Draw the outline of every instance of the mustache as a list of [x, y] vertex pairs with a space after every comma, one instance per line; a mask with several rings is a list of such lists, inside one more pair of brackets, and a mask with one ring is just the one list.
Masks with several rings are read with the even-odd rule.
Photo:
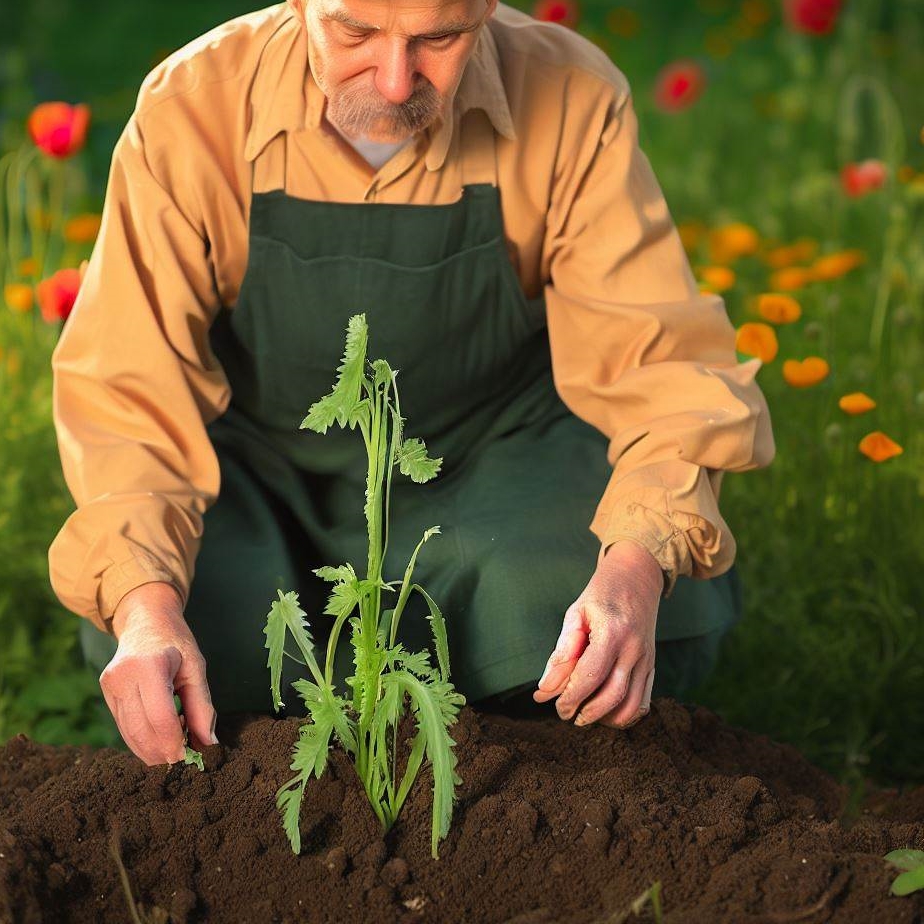
[[435, 87], [426, 79], [404, 103], [393, 104], [379, 98], [375, 93], [360, 87], [344, 87], [330, 103], [331, 115], [342, 128], [360, 134], [366, 134], [384, 119], [388, 122], [392, 133], [410, 134], [427, 126], [438, 113], [441, 106], [441, 99]]

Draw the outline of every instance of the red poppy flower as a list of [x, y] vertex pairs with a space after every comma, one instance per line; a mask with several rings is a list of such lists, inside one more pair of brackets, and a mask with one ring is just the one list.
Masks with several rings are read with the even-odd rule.
[[842, 0], [785, 0], [784, 5], [785, 20], [790, 29], [798, 32], [821, 35], [830, 33], [835, 27], [842, 5]]
[[533, 17], [538, 20], [557, 23], [575, 29], [579, 19], [579, 8], [575, 0], [538, 0], [533, 9]]
[[36, 287], [37, 296], [42, 316], [46, 322], [53, 323], [67, 319], [73, 307], [80, 287], [81, 275], [78, 269], [69, 268], [59, 270], [50, 277], [38, 283]]
[[674, 111], [685, 109], [697, 100], [704, 90], [706, 81], [705, 74], [701, 66], [693, 60], [680, 60], [663, 67], [656, 79], [655, 98], [657, 105], [664, 111]]
[[27, 127], [32, 140], [44, 153], [56, 158], [67, 158], [78, 152], [84, 145], [90, 118], [90, 108], [83, 104], [72, 106], [63, 102], [48, 102], [37, 105], [28, 118]]
[[887, 178], [887, 168], [883, 162], [875, 159], [869, 159], [859, 163], [851, 163], [844, 166], [841, 172], [841, 182], [846, 193], [853, 197], [858, 197], [883, 186]]

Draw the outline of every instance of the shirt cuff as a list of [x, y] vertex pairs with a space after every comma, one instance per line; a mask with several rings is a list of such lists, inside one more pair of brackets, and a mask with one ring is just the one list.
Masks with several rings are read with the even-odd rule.
[[736, 550], [735, 541], [718, 509], [717, 497], [723, 472], [709, 470], [680, 459], [643, 467], [622, 477], [615, 475], [609, 484], [590, 527], [601, 542], [598, 565], [609, 546], [618, 540], [628, 539], [640, 544], [654, 556], [665, 576], [664, 598], [669, 597], [680, 575], [706, 579], [721, 575], [733, 565]]
[[187, 595], [181, 584], [165, 565], [154, 556], [142, 550], [138, 550], [129, 558], [109, 566], [102, 573], [97, 594], [97, 601], [100, 615], [109, 634], [113, 634], [112, 621], [116, 608], [124, 596], [136, 587], [153, 582], [163, 582], [171, 584], [178, 592], [182, 602], [181, 609], [185, 610]]

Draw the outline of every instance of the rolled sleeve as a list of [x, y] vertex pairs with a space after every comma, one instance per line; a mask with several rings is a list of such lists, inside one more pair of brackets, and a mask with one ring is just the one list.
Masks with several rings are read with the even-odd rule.
[[614, 470], [589, 528], [601, 541], [600, 558], [611, 543], [627, 538], [648, 548], [666, 574], [665, 595], [669, 595], [679, 575], [710, 579], [728, 570], [735, 557], [735, 542], [717, 507], [722, 473], [769, 465], [775, 451], [767, 404], [755, 380], [760, 361], [737, 362], [734, 331], [720, 297], [699, 292], [668, 207], [647, 158], [639, 147], [637, 122], [626, 78], [614, 67], [612, 83], [569, 126], [575, 142], [558, 175], [549, 217], [545, 258], [549, 280], [545, 287], [554, 379], [559, 394], [570, 410], [609, 437], [608, 458]]
[[[146, 137], [145, 120], [136, 109], [114, 149], [99, 235], [78, 296], [53, 355], [53, 413], [64, 477], [77, 506], [48, 550], [51, 586], [64, 605], [105, 631], [121, 598], [133, 588], [152, 581], [171, 582], [186, 603], [202, 532], [203, 514], [219, 494], [219, 466], [205, 426], [223, 412], [230, 398], [229, 386], [208, 345], [208, 330], [219, 306], [206, 238], [196, 214], [190, 171], [196, 158], [164, 156], [171, 143], [179, 150], [183, 139], [171, 139], [163, 126]], [[156, 174], [154, 165], [170, 163], [176, 175]]]

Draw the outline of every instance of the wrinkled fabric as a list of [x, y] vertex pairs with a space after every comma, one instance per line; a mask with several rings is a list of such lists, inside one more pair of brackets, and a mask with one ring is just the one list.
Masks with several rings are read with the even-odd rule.
[[285, 168], [290, 194], [320, 201], [449, 204], [461, 191], [456, 125], [462, 112], [481, 107], [494, 127], [507, 250], [527, 298], [545, 297], [555, 388], [572, 412], [607, 435], [613, 474], [589, 528], [605, 548], [624, 538], [649, 548], [665, 572], [667, 594], [678, 576], [715, 577], [731, 567], [735, 544], [717, 506], [721, 474], [767, 465], [775, 453], [769, 415], [755, 378], [760, 362], [737, 363], [732, 329], [720, 296], [700, 294], [666, 203], [639, 141], [628, 80], [603, 52], [572, 31], [500, 5], [482, 33], [457, 90], [450, 117], [437, 121], [376, 171], [323, 120], [325, 99], [307, 68], [307, 34], [283, 2], [223, 24], [171, 55], [148, 75], [113, 154], [100, 232], [78, 298], [53, 355], [54, 418], [65, 479], [77, 505], [49, 549], [50, 580], [61, 603], [105, 631], [122, 596], [150, 580], [172, 582], [186, 602], [202, 535], [202, 516], [219, 494], [219, 466], [205, 428], [229, 407], [230, 386], [208, 343], [208, 331], [221, 306], [234, 307], [246, 266], [250, 189], [268, 188], [252, 162], [279, 132], [289, 132]]

